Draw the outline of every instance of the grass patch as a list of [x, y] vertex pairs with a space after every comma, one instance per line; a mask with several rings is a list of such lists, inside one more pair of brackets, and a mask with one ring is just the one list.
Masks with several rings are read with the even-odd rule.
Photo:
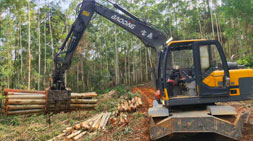
[[128, 99], [131, 99], [135, 97], [135, 96], [139, 97], [143, 97], [142, 96], [139, 92], [134, 93], [130, 92], [127, 92], [127, 95], [126, 95]]
[[113, 138], [116, 140], [120, 140], [121, 137], [127, 135], [134, 133], [133, 132], [133, 128], [129, 127], [126, 127], [118, 131], [113, 134]]
[[95, 109], [97, 113], [101, 112], [106, 111], [110, 112], [117, 109], [117, 103], [118, 103], [116, 99], [109, 99], [107, 100], [102, 102], [98, 104], [95, 108]]
[[104, 90], [100, 90], [96, 91], [99, 95], [107, 93], [111, 91], [111, 90], [115, 90], [119, 92], [120, 94], [121, 95], [122, 95], [131, 90], [131, 87], [129, 86], [120, 85], [112, 88], [109, 88]]
[[[0, 120], [0, 140], [7, 140], [5, 141], [12, 140], [37, 140], [41, 141], [48, 140], [56, 136], [62, 132], [66, 127], [69, 127], [74, 125], [83, 121], [87, 118], [90, 118], [83, 112], [80, 113], [81, 117], [77, 112], [73, 112], [71, 113], [63, 113], [57, 114], [51, 117], [51, 125], [49, 126], [50, 125], [46, 122], [47, 120], [47, 116], [45, 115], [17, 116], [1, 117]], [[94, 116], [90, 114], [89, 116]]]

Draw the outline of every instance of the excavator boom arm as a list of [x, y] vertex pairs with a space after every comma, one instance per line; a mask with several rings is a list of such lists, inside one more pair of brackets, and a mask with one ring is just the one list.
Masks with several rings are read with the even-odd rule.
[[[94, 13], [96, 13], [102, 16], [126, 30], [139, 38], [147, 47], [151, 47], [156, 49], [161, 46], [164, 45], [167, 39], [167, 36], [158, 30], [152, 27], [145, 22], [142, 21], [135, 16], [130, 13], [116, 4], [113, 4], [113, 6], [130, 17], [123, 15], [115, 11], [107, 8], [102, 5], [95, 2], [95, 0], [83, 0], [77, 19], [74, 22], [70, 31], [59, 50], [57, 54], [55, 55], [54, 60], [53, 76], [53, 80], [51, 88], [53, 90], [65, 90], [64, 78], [64, 74], [66, 70], [70, 68], [71, 64], [71, 60], [77, 47], [80, 40], [85, 30], [93, 17]], [[66, 42], [70, 39], [68, 47], [66, 49]]]

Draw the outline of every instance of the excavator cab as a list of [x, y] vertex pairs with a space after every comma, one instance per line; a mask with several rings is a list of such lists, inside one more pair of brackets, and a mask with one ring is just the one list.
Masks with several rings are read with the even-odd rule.
[[[239, 92], [239, 81], [240, 77], [235, 78], [233, 76], [233, 82], [230, 81], [231, 73], [237, 75], [234, 73], [243, 73], [246, 75], [248, 73], [246, 69], [232, 68], [228, 64], [221, 45], [217, 40], [193, 40], [173, 41], [168, 44], [159, 54], [158, 73], [157, 81], [156, 81], [158, 93], [156, 95], [161, 98], [157, 98], [168, 106], [186, 105], [205, 104], [209, 104], [217, 102], [221, 102], [237, 100], [244, 100], [249, 98], [249, 95], [245, 94]], [[245, 78], [246, 76], [240, 76]]]
[[242, 135], [243, 120], [249, 115], [249, 111], [238, 111], [235, 107], [221, 104], [217, 104], [217, 102], [223, 102], [247, 100], [251, 99], [253, 95], [253, 88], [251, 84], [253, 83], [253, 69], [245, 69], [235, 63], [227, 62], [221, 44], [216, 40], [185, 40], [181, 41], [170, 41], [159, 54], [158, 72], [156, 82], [156, 88], [157, 90], [155, 94], [156, 98], [153, 103], [153, 107], [149, 108], [148, 112], [151, 118], [150, 123], [150, 137], [153, 141], [164, 137], [176, 134], [199, 133], [213, 133], [236, 140], [240, 139]]

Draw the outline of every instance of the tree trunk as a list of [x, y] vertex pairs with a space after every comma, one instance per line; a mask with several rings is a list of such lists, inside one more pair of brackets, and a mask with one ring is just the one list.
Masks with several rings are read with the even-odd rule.
[[31, 77], [31, 52], [30, 43], [31, 39], [30, 30], [31, 26], [30, 28], [31, 25], [30, 20], [30, 0], [28, 0], [28, 90], [30, 90], [30, 87], [31, 83], [30, 85]]
[[38, 90], [40, 90], [40, 81], [41, 67], [41, 49], [40, 34], [40, 7], [38, 10], [38, 45], [39, 49], [38, 53], [39, 57], [38, 62]]
[[[202, 40], [203, 36], [203, 34], [201, 22], [200, 18], [201, 20], [200, 15], [199, 8], [200, 7], [196, 6], [198, 15], [198, 21], [199, 27], [200, 37]], [[196, 1], [196, 0], [194, 2], [197, 6]]]
[[125, 53], [124, 62], [124, 76], [123, 80], [124, 84], [127, 84], [127, 80], [128, 82], [127, 77], [127, 49], [125, 49]]
[[115, 26], [115, 48], [114, 55], [115, 53], [114, 57], [114, 61], [115, 65], [114, 63], [115, 73], [115, 85], [118, 85], [119, 83], [119, 78], [120, 80], [119, 75], [119, 64], [118, 60], [119, 62], [118, 53], [117, 38], [117, 29], [115, 24], [114, 28]]
[[[51, 43], [52, 55], [51, 53], [53, 59], [54, 54], [54, 45], [53, 40], [52, 27], [51, 18], [50, 16], [48, 22], [49, 20], [49, 27], [50, 35]], [[51, 14], [51, 11], [50, 12]]]
[[[210, 1], [208, 0], [206, 2], [208, 7], [208, 11], [211, 18], [212, 34], [212, 39], [215, 39], [214, 26], [213, 22], [213, 18], [212, 11], [210, 7]], [[211, 4], [212, 2], [212, 0], [211, 0]]]
[[146, 47], [145, 50], [145, 81], [148, 81], [148, 52]]
[[43, 83], [45, 89], [46, 85], [46, 81], [47, 75], [46, 77], [47, 70], [46, 72], [47, 68], [47, 58], [46, 60], [47, 56], [47, 46], [46, 31], [46, 23], [47, 21], [45, 17], [44, 30], [44, 76], [43, 80], [44, 78]]
[[22, 31], [21, 20], [20, 18], [20, 23], [19, 34], [20, 48], [21, 52], [20, 53], [20, 65], [21, 63], [20, 70], [20, 77], [21, 79], [20, 78], [21, 82], [20, 80], [21, 84], [25, 83], [23, 81], [23, 54], [22, 39]]
[[216, 23], [216, 30], [218, 38], [218, 41], [221, 42], [220, 37], [219, 33], [220, 34], [219, 32], [219, 27], [218, 29], [219, 25], [218, 27], [218, 21], [216, 13], [214, 13], [215, 17], [216, 21], [215, 19]]

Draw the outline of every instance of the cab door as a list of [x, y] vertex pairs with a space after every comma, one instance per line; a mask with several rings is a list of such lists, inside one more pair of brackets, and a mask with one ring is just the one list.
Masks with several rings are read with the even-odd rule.
[[199, 41], [194, 43], [193, 45], [194, 63], [196, 78], [197, 91], [199, 96], [202, 97], [210, 97], [229, 96], [229, 82], [230, 82], [227, 62], [222, 47], [218, 41], [216, 40], [210, 40], [208, 41]]

